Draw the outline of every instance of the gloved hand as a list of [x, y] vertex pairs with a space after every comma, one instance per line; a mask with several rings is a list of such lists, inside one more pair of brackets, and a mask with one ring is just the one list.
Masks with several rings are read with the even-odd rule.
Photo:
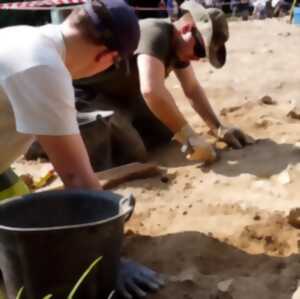
[[146, 267], [127, 259], [122, 258], [118, 277], [116, 290], [118, 294], [127, 299], [131, 299], [135, 297], [144, 298], [147, 294], [148, 291], [152, 292], [156, 291], [165, 284], [163, 279], [154, 271]]
[[182, 144], [182, 150], [186, 155], [187, 160], [197, 161], [210, 162], [216, 160], [216, 152], [210, 144], [206, 142], [204, 138], [195, 132], [193, 130], [189, 125], [185, 125], [180, 131], [175, 134], [173, 138]]
[[215, 135], [219, 140], [223, 141], [233, 148], [238, 149], [240, 149], [246, 145], [253, 144], [255, 143], [255, 140], [250, 136], [244, 133], [238, 128], [232, 127], [223, 126], [219, 127]]

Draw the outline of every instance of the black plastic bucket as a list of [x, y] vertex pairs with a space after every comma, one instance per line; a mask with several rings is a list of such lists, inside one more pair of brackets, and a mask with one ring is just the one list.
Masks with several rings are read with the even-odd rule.
[[92, 299], [106, 299], [115, 286], [120, 259], [120, 252], [123, 235], [124, 222], [130, 217], [134, 207], [134, 200], [132, 196], [125, 198], [117, 194], [109, 192], [97, 192], [73, 190], [36, 193], [4, 201], [0, 205], [0, 263], [8, 299], [15, 299], [19, 288], [24, 287], [22, 299], [41, 299], [48, 294], [53, 294], [53, 299], [66, 299], [71, 290], [79, 278], [95, 259], [102, 255], [102, 259], [88, 275], [73, 298]]

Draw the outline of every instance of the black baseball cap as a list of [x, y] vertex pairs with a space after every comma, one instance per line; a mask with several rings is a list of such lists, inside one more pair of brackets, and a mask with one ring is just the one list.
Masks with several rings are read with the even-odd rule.
[[104, 44], [111, 50], [117, 51], [123, 59], [127, 60], [130, 55], [134, 52], [138, 45], [140, 37], [140, 29], [138, 19], [133, 9], [123, 0], [87, 0], [84, 6], [84, 9], [90, 18], [92, 23], [99, 32]]

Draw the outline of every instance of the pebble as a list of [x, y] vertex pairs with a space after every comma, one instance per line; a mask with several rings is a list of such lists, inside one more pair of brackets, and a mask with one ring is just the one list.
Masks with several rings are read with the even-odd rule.
[[291, 210], [290, 211], [288, 217], [288, 223], [294, 227], [300, 229], [300, 208], [295, 208]]
[[271, 96], [267, 95], [263, 96], [259, 101], [263, 104], [270, 105], [276, 105], [277, 103], [277, 102], [273, 100]]
[[252, 218], [256, 221], [257, 221], [261, 220], [261, 216], [257, 214]]

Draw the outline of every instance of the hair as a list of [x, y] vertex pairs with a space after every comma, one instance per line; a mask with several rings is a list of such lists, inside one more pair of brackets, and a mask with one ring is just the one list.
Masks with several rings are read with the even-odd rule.
[[74, 27], [80, 31], [85, 39], [90, 42], [96, 45], [103, 44], [105, 44], [105, 41], [101, 33], [96, 29], [89, 16], [83, 8], [76, 8], [71, 12], [67, 18], [67, 20], [72, 27]]

